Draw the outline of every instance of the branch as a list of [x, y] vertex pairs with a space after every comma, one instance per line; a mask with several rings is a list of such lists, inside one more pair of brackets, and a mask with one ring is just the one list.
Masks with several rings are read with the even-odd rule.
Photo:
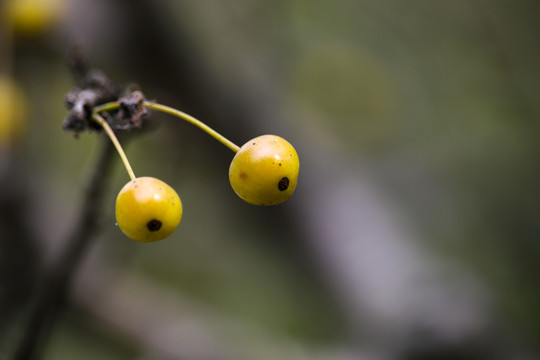
[[31, 305], [27, 321], [23, 329], [22, 337], [15, 355], [15, 360], [23, 360], [38, 359], [45, 339], [49, 334], [54, 323], [66, 302], [72, 278], [98, 231], [98, 221], [103, 201], [107, 179], [114, 158], [114, 147], [108, 139], [103, 138], [101, 153], [93, 170], [84, 198], [76, 224], [70, 235], [66, 239], [65, 246], [60, 252], [57, 258], [45, 272], [42, 280], [38, 282], [38, 291]]
[[338, 360], [365, 359], [366, 355], [352, 343], [328, 345], [316, 345], [312, 343], [304, 343], [281, 336], [272, 336], [255, 324], [215, 311], [189, 299], [178, 292], [160, 285], [156, 282], [139, 274], [135, 275], [107, 262], [105, 258], [95, 254], [85, 265], [73, 290], [73, 305], [75, 311], [89, 319], [87, 325], [97, 324], [99, 331], [105, 331], [114, 337], [131, 344], [136, 344], [138, 350], [152, 358], [167, 360], [189, 359], [194, 360], [268, 360], [278, 359], [299, 360]]

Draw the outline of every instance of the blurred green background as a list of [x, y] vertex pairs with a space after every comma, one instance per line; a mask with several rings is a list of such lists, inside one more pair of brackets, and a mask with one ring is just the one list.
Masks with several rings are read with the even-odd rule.
[[[295, 196], [279, 207], [259, 208], [243, 203], [229, 187], [227, 173], [233, 153], [194, 127], [164, 114], [150, 114], [157, 127], [126, 142], [126, 150], [136, 174], [159, 177], [177, 190], [185, 208], [181, 225], [169, 239], [153, 244], [138, 244], [124, 237], [114, 222], [114, 199], [128, 177], [118, 160], [109, 178], [99, 233], [75, 276], [71, 297], [48, 339], [44, 359], [446, 359], [532, 359], [540, 356], [540, 196], [539, 126], [540, 37], [538, 1], [378, 1], [368, 0], [206, 1], [3, 0], [7, 9], [24, 3], [35, 12], [26, 19], [5, 9], [0, 46], [0, 71], [16, 81], [27, 101], [24, 135], [5, 142], [0, 149], [0, 316], [0, 350], [8, 358], [14, 352], [41, 267], [59, 252], [81, 206], [84, 186], [99, 152], [99, 133], [82, 133], [77, 139], [60, 128], [67, 113], [62, 99], [74, 84], [64, 56], [71, 45], [81, 47], [90, 65], [104, 71], [121, 85], [137, 84], [147, 97], [191, 113], [239, 145], [260, 134], [273, 133], [288, 139], [296, 148], [302, 164]], [[0, 112], [0, 122], [16, 115]]]

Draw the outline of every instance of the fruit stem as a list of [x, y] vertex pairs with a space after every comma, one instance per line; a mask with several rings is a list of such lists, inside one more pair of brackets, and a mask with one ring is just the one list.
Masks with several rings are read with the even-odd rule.
[[120, 107], [120, 103], [118, 101], [114, 101], [112, 102], [104, 103], [104, 104], [96, 106], [93, 108], [93, 112], [94, 114], [98, 114], [105, 111], [109, 111], [118, 109]]
[[[241, 148], [235, 144], [208, 126], [201, 121], [190, 115], [174, 108], [164, 105], [147, 101], [144, 101], [143, 104], [146, 107], [169, 114], [180, 118], [198, 127], [204, 131], [215, 139], [220, 142], [231, 150], [236, 153]], [[120, 106], [119, 102], [110, 102], [94, 108], [94, 114], [104, 111], [107, 111], [116, 109]]]
[[143, 103], [146, 107], [176, 116], [198, 127], [230, 149], [235, 153], [239, 151], [239, 146], [238, 146], [205, 124], [201, 121], [190, 115], [174, 108], [164, 105], [145, 101]]
[[102, 116], [95, 112], [92, 116], [95, 121], [99, 123], [99, 124], [106, 132], [116, 149], [120, 156], [128, 174], [133, 181], [136, 177], [132, 169], [125, 153], [121, 145], [113, 131], [109, 125]]

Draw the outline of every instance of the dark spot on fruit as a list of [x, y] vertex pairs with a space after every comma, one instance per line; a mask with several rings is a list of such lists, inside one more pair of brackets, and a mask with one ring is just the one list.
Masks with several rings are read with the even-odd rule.
[[280, 161], [279, 166], [282, 166], [282, 163]]
[[147, 227], [149, 231], [153, 232], [157, 231], [161, 228], [162, 224], [159, 220], [153, 219], [147, 223]]
[[287, 177], [283, 177], [279, 182], [278, 185], [278, 189], [281, 191], [285, 191], [289, 186], [289, 179]]
[[245, 180], [243, 181], [247, 180], [248, 176], [246, 173], [242, 172], [239, 174], [241, 180]]

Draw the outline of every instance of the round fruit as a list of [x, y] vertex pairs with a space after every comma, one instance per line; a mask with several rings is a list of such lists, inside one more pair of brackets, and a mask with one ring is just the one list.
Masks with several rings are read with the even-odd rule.
[[154, 242], [165, 238], [171, 234], [177, 227], [180, 222], [182, 215], [182, 204], [180, 199], [175, 190], [161, 180], [151, 177], [139, 177], [127, 183], [122, 189], [118, 195], [116, 201], [116, 216], [117, 224], [125, 235], [134, 240], [142, 242]]
[[18, 140], [24, 132], [26, 125], [26, 121], [27, 103], [26, 98], [22, 90], [18, 86], [13, 79], [8, 76], [0, 74], [0, 148], [4, 147], [8, 147]]
[[48, 30], [60, 22], [64, 15], [69, 4], [66, 0], [6, 0], [2, 10], [3, 10], [6, 23], [9, 25], [16, 34], [29, 35], [38, 35]]
[[239, 197], [250, 204], [259, 205], [275, 205], [283, 202], [292, 195], [296, 187], [299, 170], [299, 161], [298, 156], [293, 146], [283, 138], [273, 135], [264, 135], [255, 138], [243, 145], [236, 154], [231, 163], [229, 170], [229, 178], [232, 188]]

